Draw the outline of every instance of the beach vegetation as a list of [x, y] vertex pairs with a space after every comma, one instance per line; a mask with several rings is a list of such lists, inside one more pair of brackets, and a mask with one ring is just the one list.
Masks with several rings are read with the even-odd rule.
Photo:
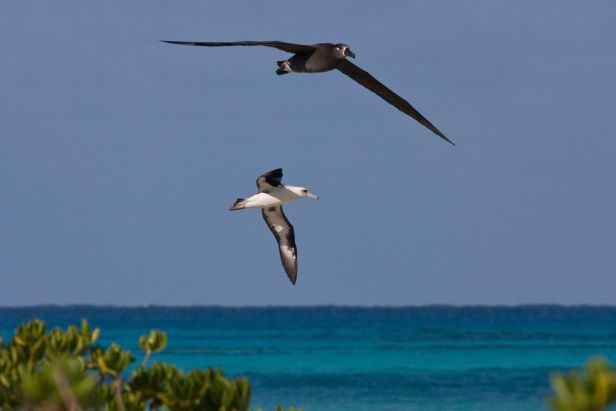
[[553, 393], [549, 400], [550, 407], [555, 411], [604, 411], [616, 404], [616, 372], [604, 358], [594, 358], [589, 361], [584, 370], [575, 370], [565, 373], [557, 373], [552, 376], [551, 381]]
[[16, 328], [13, 338], [5, 343], [0, 338], [0, 410], [7, 411], [20, 410], [55, 411], [68, 410], [72, 411], [91, 410], [118, 411], [156, 410], [185, 411], [245, 411], [249, 409], [251, 388], [247, 378], [227, 378], [220, 369], [212, 368], [184, 371], [173, 365], [150, 360], [152, 354], [162, 351], [167, 346], [167, 333], [155, 330], [139, 338], [139, 345], [143, 353], [142, 359], [137, 365], [135, 355], [114, 342], [106, 346], [97, 344], [100, 334], [99, 328], [92, 329], [84, 319], [80, 327], [70, 326], [64, 330], [58, 327], [48, 330], [45, 323], [40, 320], [33, 320]]

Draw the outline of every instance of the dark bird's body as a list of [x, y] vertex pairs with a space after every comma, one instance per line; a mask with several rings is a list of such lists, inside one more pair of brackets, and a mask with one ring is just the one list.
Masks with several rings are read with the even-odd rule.
[[[322, 43], [314, 46], [314, 50], [310, 52], [300, 52], [295, 54], [288, 60], [276, 62], [282, 70], [277, 70], [277, 75], [286, 74], [290, 72], [307, 73], [317, 73], [329, 71], [337, 68], [341, 60], [335, 55], [335, 45], [327, 43]], [[285, 71], [283, 68], [288, 61], [290, 71]]]
[[173, 44], [213, 47], [234, 46], [264, 46], [276, 48], [294, 54], [291, 58], [277, 62], [278, 66], [276, 73], [282, 75], [293, 72], [304, 73], [317, 73], [329, 71], [336, 69], [340, 71], [379, 96], [398, 109], [416, 120], [434, 133], [448, 142], [454, 144], [449, 139], [407, 101], [388, 88], [367, 72], [347, 60], [346, 57], [355, 58], [355, 55], [346, 44], [319, 43], [312, 45], [306, 45], [274, 41], [249, 41], [227, 42], [196, 42], [174, 41], [163, 41]]

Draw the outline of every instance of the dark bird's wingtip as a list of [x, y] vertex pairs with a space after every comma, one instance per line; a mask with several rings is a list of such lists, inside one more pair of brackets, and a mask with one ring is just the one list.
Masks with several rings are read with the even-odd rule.
[[160, 40], [158, 41], [170, 44], [175, 44], [184, 45], [188, 44], [188, 42], [178, 41]]
[[452, 141], [450, 139], [437, 129], [436, 128], [428, 127], [431, 131], [432, 131], [438, 136], [447, 142], [454, 146], [456, 146], [456, 144]]

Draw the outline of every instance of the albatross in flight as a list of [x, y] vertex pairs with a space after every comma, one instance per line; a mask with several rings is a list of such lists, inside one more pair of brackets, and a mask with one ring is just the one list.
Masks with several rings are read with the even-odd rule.
[[294, 54], [291, 58], [277, 62], [278, 68], [275, 73], [282, 75], [293, 72], [316, 73], [330, 71], [336, 69], [340, 71], [379, 96], [387, 102], [414, 119], [446, 141], [454, 145], [456, 145], [449, 139], [407, 101], [388, 88], [366, 71], [351, 63], [346, 57], [356, 57], [347, 44], [341, 44], [322, 43], [311, 45], [306, 45], [275, 41], [247, 41], [225, 42], [201, 42], [173, 41], [161, 40], [167, 43], [185, 45], [213, 47], [232, 46], [264, 46], [271, 47]]
[[278, 168], [262, 175], [256, 181], [258, 193], [246, 199], [238, 198], [230, 209], [232, 211], [248, 208], [261, 208], [264, 220], [277, 240], [282, 264], [291, 283], [295, 285], [297, 277], [297, 251], [293, 227], [284, 214], [282, 204], [305, 197], [316, 199], [320, 198], [303, 187], [284, 185], [280, 182], [283, 176], [282, 169]]

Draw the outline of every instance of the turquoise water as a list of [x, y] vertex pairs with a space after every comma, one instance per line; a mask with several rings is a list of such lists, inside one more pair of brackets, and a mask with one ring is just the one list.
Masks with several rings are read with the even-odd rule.
[[168, 349], [154, 359], [171, 362], [185, 369], [210, 366], [221, 367], [227, 375], [249, 377], [253, 388], [252, 406], [271, 409], [278, 404], [300, 406], [306, 410], [371, 410], [468, 410], [525, 411], [546, 410], [545, 399], [549, 392], [549, 376], [551, 372], [580, 366], [591, 356], [602, 355], [616, 363], [616, 307], [558, 307], [554, 306], [494, 307], [341, 308], [337, 307], [273, 308], [157, 307], [140, 308], [86, 307], [60, 307], [0, 308], [0, 335], [7, 339], [19, 322], [38, 317], [53, 325], [64, 326], [84, 318], [102, 329], [101, 342], [115, 341], [138, 354], [137, 337], [155, 327], [169, 333]]

